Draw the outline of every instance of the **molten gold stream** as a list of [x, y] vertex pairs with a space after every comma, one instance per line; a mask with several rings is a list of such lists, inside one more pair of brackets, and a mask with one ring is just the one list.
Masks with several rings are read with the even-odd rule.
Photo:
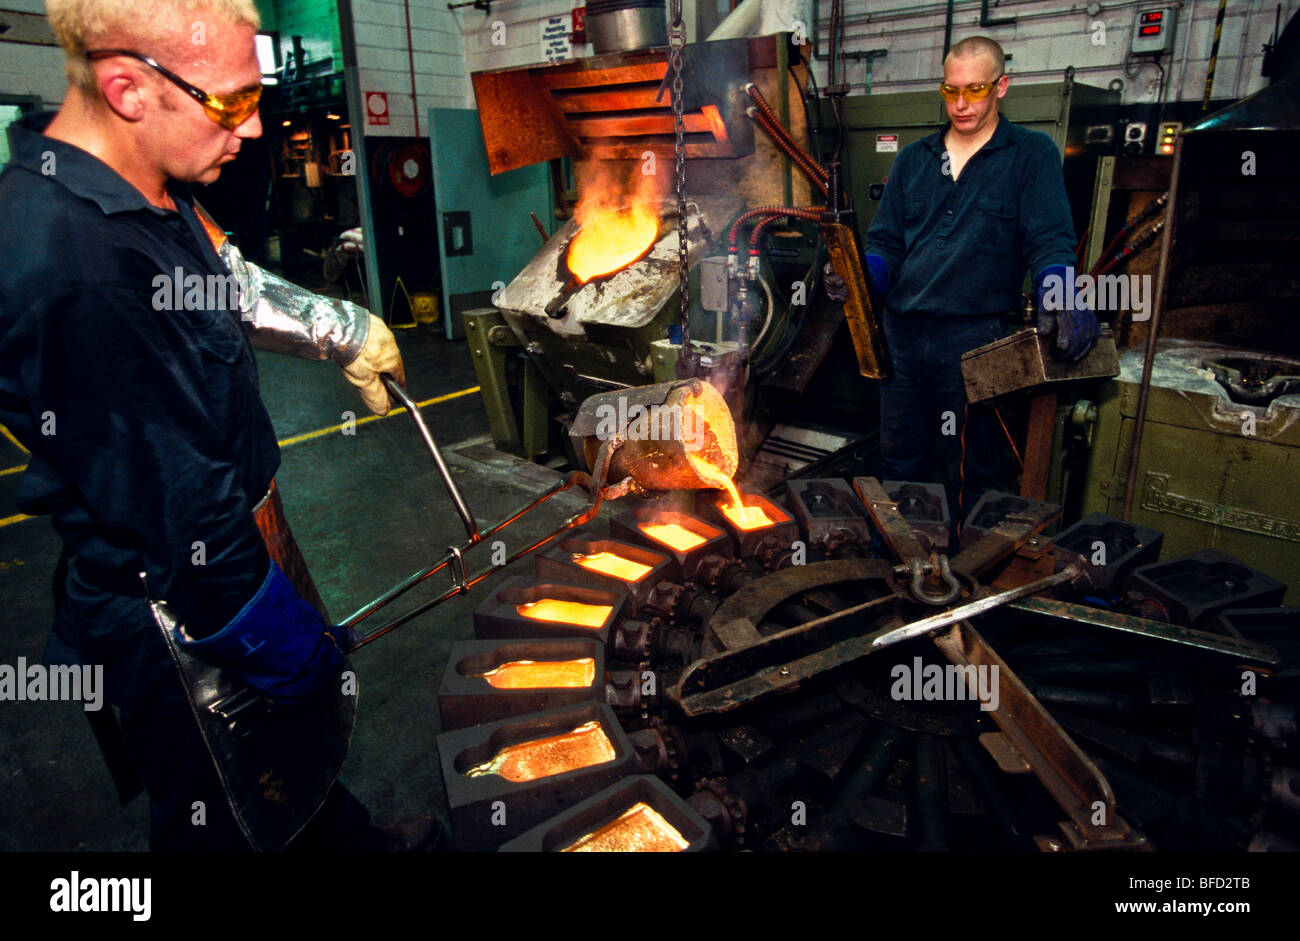
[[688, 840], [659, 813], [644, 802], [638, 802], [626, 810], [616, 819], [562, 848], [560, 852], [680, 852], [688, 846]]
[[568, 732], [507, 746], [491, 759], [465, 772], [468, 778], [496, 774], [512, 782], [524, 782], [552, 776], [613, 760], [617, 755], [600, 722], [593, 720]]
[[730, 499], [719, 502], [719, 509], [739, 528], [746, 531], [768, 527], [776, 522], [759, 506], [746, 505], [732, 479], [713, 464], [694, 453], [688, 453], [688, 459], [698, 476], [713, 486], [726, 491]]
[[484, 679], [493, 687], [499, 689], [570, 688], [583, 688], [591, 685], [595, 671], [595, 662], [593, 658], [580, 658], [575, 660], [557, 661], [542, 661], [520, 660], [506, 662], [488, 672], [472, 675]]

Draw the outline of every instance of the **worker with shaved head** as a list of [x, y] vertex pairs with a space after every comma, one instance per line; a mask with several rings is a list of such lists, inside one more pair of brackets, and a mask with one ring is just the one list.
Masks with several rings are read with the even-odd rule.
[[[150, 844], [155, 849], [393, 848], [413, 831], [378, 831], [308, 736], [274, 759], [318, 782], [314, 790], [294, 790], [271, 774], [252, 788], [239, 784], [241, 750], [251, 750], [268, 728], [316, 727], [325, 710], [337, 709], [349, 637], [329, 621], [285, 524], [272, 480], [281, 460], [271, 422], [259, 395], [253, 345], [338, 363], [373, 412], [389, 409], [383, 374], [404, 382], [401, 358], [389, 329], [358, 306], [309, 294], [248, 263], [195, 204], [192, 185], [214, 182], [247, 140], [260, 136], [261, 72], [254, 48], [259, 18], [250, 0], [48, 0], [47, 13], [66, 55], [69, 89], [58, 114], [31, 114], [10, 128], [12, 159], [0, 180], [0, 419], [32, 453], [16, 502], [25, 514], [49, 514], [65, 546], [55, 582], [56, 612], [52, 647], [103, 669], [107, 693], [121, 723], [95, 728], [116, 775], [137, 774], [151, 800]], [[278, 802], [271, 814], [292, 809], [291, 825], [266, 838], [258, 808]], [[204, 709], [204, 682], [223, 692], [226, 708]], [[229, 720], [230, 734], [210, 727], [214, 714]]]
[[[954, 519], [962, 519], [986, 489], [1009, 489], [1002, 466], [1007, 439], [990, 407], [967, 405], [960, 365], [960, 354], [1003, 337], [1013, 329], [1007, 317], [1020, 309], [1022, 286], [1027, 270], [1041, 294], [1075, 262], [1075, 239], [1058, 150], [1047, 135], [1016, 126], [998, 113], [1009, 84], [1003, 51], [994, 40], [976, 36], [957, 42], [946, 56], [940, 92], [950, 121], [944, 128], [904, 148], [894, 162], [865, 241], [867, 266], [882, 303], [884, 325], [894, 373], [881, 387], [881, 443], [884, 479], [944, 482]], [[1054, 352], [1069, 362], [1082, 358], [1095, 342], [1100, 327], [1087, 309], [1048, 311], [1040, 304], [1039, 332], [1054, 335]], [[933, 466], [932, 452], [941, 452], [942, 464]]]

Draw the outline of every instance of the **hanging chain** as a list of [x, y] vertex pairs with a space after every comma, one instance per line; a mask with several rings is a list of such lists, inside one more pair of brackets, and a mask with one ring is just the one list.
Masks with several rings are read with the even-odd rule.
[[678, 262], [680, 309], [682, 332], [678, 375], [688, 374], [693, 358], [690, 345], [690, 312], [688, 242], [688, 225], [686, 195], [686, 167], [684, 133], [682, 62], [682, 53], [686, 37], [681, 0], [669, 0], [670, 16], [668, 34], [669, 50], [669, 63], [672, 74], [672, 106], [674, 117], [675, 184], [676, 188], [679, 239]]

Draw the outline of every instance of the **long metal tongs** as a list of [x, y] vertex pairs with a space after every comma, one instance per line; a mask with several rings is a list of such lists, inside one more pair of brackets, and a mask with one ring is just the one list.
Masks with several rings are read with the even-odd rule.
[[[391, 377], [384, 375], [384, 381], [391, 395], [406, 409], [429, 453], [467, 532], [467, 541], [461, 545], [449, 547], [445, 556], [434, 565], [417, 570], [341, 622], [352, 634], [349, 652], [368, 644], [428, 610], [464, 592], [490, 575], [549, 543], [566, 531], [585, 524], [595, 518], [605, 500], [624, 495], [620, 485], [606, 487], [606, 476], [615, 451], [622, 442], [616, 438], [603, 441], [596, 457], [594, 474], [576, 471], [570, 473], [536, 499], [485, 531], [481, 529], [461, 494], [434, 438], [414, 401]], [[552, 533], [473, 576], [467, 574], [463, 553], [504, 529], [556, 495], [577, 485], [592, 495], [592, 501], [585, 511], [570, 518]], [[452, 568], [452, 586], [441, 594], [364, 633], [356, 631], [357, 625], [394, 600], [448, 566]]]

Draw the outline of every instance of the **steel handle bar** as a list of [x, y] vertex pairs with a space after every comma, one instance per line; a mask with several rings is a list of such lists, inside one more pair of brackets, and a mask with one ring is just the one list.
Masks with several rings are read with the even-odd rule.
[[404, 406], [415, 424], [417, 431], [429, 452], [441, 478], [464, 525], [471, 544], [478, 542], [482, 539], [476, 520], [464, 500], [456, 484], [436, 442], [416, 404], [399, 384], [389, 374], [383, 374], [382, 378], [391, 395]]
[[[607, 497], [614, 499], [627, 492], [626, 482], [606, 488], [604, 482], [615, 451], [621, 441], [608, 441], [603, 444], [597, 458], [597, 471], [594, 476], [580, 471], [572, 472], [541, 495], [485, 532], [479, 532], [475, 523], [467, 543], [459, 547], [451, 547], [441, 561], [413, 573], [342, 621], [340, 625], [350, 629], [349, 653], [359, 649], [430, 609], [469, 589], [493, 573], [503, 569], [554, 540], [566, 531], [585, 524], [596, 516]], [[568, 490], [576, 485], [588, 491], [594, 496], [591, 505], [568, 520], [557, 529], [526, 548], [515, 553], [499, 564], [494, 564], [471, 578], [466, 577], [461, 553], [512, 524], [557, 494]], [[430, 601], [425, 602], [364, 634], [352, 632], [356, 625], [453, 562], [459, 563], [460, 580], [449, 589]], [[432, 435], [423, 421], [417, 419], [417, 427], [455, 500], [458, 496]], [[413, 403], [403, 392], [399, 395], [413, 415], [418, 415]], [[385, 378], [391, 390], [400, 389], [390, 378]], [[461, 518], [473, 519], [466, 507]]]

